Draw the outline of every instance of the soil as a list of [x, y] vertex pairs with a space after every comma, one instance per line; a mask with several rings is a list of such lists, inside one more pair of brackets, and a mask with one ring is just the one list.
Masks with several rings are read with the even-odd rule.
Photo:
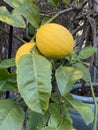
[[[77, 89], [72, 92], [70, 92], [76, 95], [83, 96], [92, 97], [92, 93], [90, 88], [86, 87], [88, 88], [85, 88], [83, 91], [80, 87], [80, 89]], [[94, 90], [95, 96], [98, 97], [98, 87], [95, 87]]]

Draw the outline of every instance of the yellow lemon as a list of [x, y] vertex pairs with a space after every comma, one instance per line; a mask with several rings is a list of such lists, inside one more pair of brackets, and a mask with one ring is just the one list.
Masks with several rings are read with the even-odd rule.
[[37, 31], [36, 36], [36, 44], [39, 50], [45, 57], [54, 58], [62, 58], [72, 53], [72, 52], [74, 45], [74, 40], [72, 35], [64, 26], [54, 23], [48, 23], [50, 24], [45, 24], [40, 27]]
[[31, 54], [31, 50], [35, 45], [35, 43], [33, 42], [28, 42], [30, 43], [26, 43], [21, 46], [20, 47], [16, 53], [15, 59], [16, 63], [18, 62], [19, 58], [23, 55], [27, 54]]

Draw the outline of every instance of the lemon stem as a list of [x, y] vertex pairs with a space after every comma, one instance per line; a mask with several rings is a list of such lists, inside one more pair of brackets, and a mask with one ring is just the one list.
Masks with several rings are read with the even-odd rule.
[[53, 75], [52, 75], [55, 83], [55, 87], [54, 85], [55, 89], [56, 93], [57, 91], [57, 97], [59, 102], [60, 108], [60, 113], [62, 118], [63, 118], [65, 114], [64, 111], [64, 105], [62, 101], [62, 97], [57, 84], [55, 77], [55, 71], [56, 69], [54, 61], [52, 59], [53, 71]]
[[69, 11], [73, 10], [73, 8], [71, 7], [70, 8], [62, 10], [63, 11], [60, 11], [53, 16], [53, 17], [49, 19], [46, 23], [50, 23], [51, 22], [61, 14], [62, 14]]

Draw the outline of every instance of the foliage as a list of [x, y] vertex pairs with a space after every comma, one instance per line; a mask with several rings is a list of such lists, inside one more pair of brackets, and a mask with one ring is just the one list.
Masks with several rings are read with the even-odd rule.
[[[35, 54], [31, 55], [25, 55], [21, 57], [18, 64], [17, 65], [17, 76], [18, 88], [21, 95], [25, 101], [29, 108], [32, 108], [30, 109], [36, 112], [43, 113], [45, 113], [46, 112], [48, 108], [48, 104], [51, 92], [52, 87], [51, 84], [51, 65], [49, 61], [43, 57]], [[24, 78], [23, 76], [24, 74]]]
[[[1, 115], [0, 124], [0, 129], [5, 130], [5, 128], [9, 130], [13, 129], [14, 130], [20, 130], [21, 127], [23, 123], [24, 119], [24, 113], [22, 109], [17, 103], [13, 101], [8, 99], [9, 100], [0, 100], [0, 117]], [[20, 115], [21, 112], [21, 117]]]
[[[32, 0], [27, 0], [29, 1], [24, 0], [20, 1], [21, 0], [12, 1], [14, 0], [4, 0], [5, 2], [9, 4], [12, 8], [14, 8], [12, 12], [8, 14], [6, 12], [2, 15], [6, 14], [5, 18], [4, 16], [3, 18], [1, 13], [1, 18], [2, 18], [1, 20], [8, 23], [9, 24], [10, 24], [17, 27], [21, 27], [23, 28], [27, 26], [25, 25], [24, 24], [22, 18], [23, 15], [27, 20], [28, 18], [28, 20], [31, 24], [32, 25], [35, 27], [38, 27], [39, 25], [39, 10], [36, 5], [32, 3]], [[11, 19], [11, 22], [14, 18], [14, 23], [10, 22], [10, 19]], [[12, 16], [14, 17], [10, 18], [8, 18], [10, 14], [10, 16]], [[14, 13], [15, 14], [14, 16], [12, 14]], [[5, 19], [9, 19], [7, 20], [5, 21]], [[2, 13], [4, 12], [2, 11], [1, 11]], [[20, 19], [19, 17], [20, 15]], [[18, 21], [19, 20], [21, 21]]]
[[[21, 56], [16, 66], [15, 61], [13, 58], [4, 60], [0, 62], [0, 96], [6, 91], [14, 92], [18, 94], [18, 98], [14, 99], [13, 98], [9, 99], [2, 99], [1, 97], [0, 104], [0, 129], [5, 130], [5, 129], [10, 130], [21, 130], [24, 122], [26, 126], [26, 130], [33, 130], [31, 129], [38, 130], [70, 130], [73, 128], [69, 110], [73, 110], [79, 113], [82, 117], [87, 125], [94, 121], [95, 117], [90, 106], [79, 101], [74, 100], [70, 93], [70, 91], [76, 82], [82, 80], [88, 83], [92, 81], [91, 75], [89, 71], [90, 66], [89, 59], [92, 58], [97, 50], [95, 44], [95, 35], [89, 40], [93, 41], [93, 46], [86, 41], [87, 33], [92, 30], [93, 34], [95, 34], [95, 29], [94, 22], [90, 15], [88, 18], [85, 13], [89, 7], [85, 8], [87, 5], [87, 1], [82, 3], [76, 0], [73, 4], [70, 0], [63, 0], [63, 5], [57, 0], [49, 0], [48, 3], [49, 6], [55, 8], [55, 12], [43, 14], [43, 12], [40, 13], [39, 9], [35, 0], [3, 0], [14, 9], [10, 13], [5, 6], [0, 7], [0, 20], [6, 23], [15, 27], [24, 28], [26, 27], [25, 20], [28, 20], [29, 25], [33, 28], [32, 31], [34, 31], [29, 33], [34, 35], [31, 40], [35, 40], [36, 31], [43, 22], [44, 18], [48, 15], [48, 19], [45, 20], [46, 23], [52, 22], [54, 20], [59, 23], [58, 21], [58, 17], [66, 12], [71, 11], [75, 13], [70, 19], [73, 20], [66, 23], [72, 26], [68, 26], [74, 37], [76, 41], [76, 45], [73, 51], [73, 53], [68, 56], [61, 59], [49, 59], [44, 56], [40, 54], [33, 53], [35, 48], [32, 49], [32, 53]], [[83, 10], [83, 15], [89, 24], [89, 28], [85, 29], [81, 23], [83, 21], [84, 25], [86, 24], [84, 20], [79, 16], [74, 18], [79, 10], [81, 13]], [[9, 67], [16, 67], [14, 71], [8, 72]], [[76, 32], [82, 31], [82, 35], [80, 35]], [[73, 21], [77, 23], [73, 26]], [[79, 18], [83, 20], [79, 22]], [[80, 41], [80, 43], [77, 42]]]

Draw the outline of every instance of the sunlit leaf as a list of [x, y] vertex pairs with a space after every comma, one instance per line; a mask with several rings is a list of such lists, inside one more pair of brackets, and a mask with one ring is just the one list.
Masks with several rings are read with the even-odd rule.
[[39, 27], [39, 11], [38, 7], [34, 4], [33, 4], [32, 0], [3, 0], [10, 5], [10, 6], [14, 8], [14, 11], [18, 14], [23, 16], [27, 19], [30, 24], [31, 22], [31, 25], [37, 28]]
[[1, 7], [0, 8], [0, 21], [4, 22], [13, 26], [18, 27], [25, 28], [26, 26], [24, 21], [21, 15], [19, 14], [14, 11], [13, 10], [11, 14], [7, 9], [5, 9], [7, 8], [3, 6]]
[[82, 79], [86, 81], [87, 82], [91, 81], [91, 77], [90, 74], [89, 69], [85, 67], [82, 63], [75, 63], [77, 64], [73, 64], [73, 65], [75, 68], [80, 70], [81, 72], [82, 70], [83, 75]]
[[56, 78], [58, 86], [59, 89], [62, 96], [66, 95], [71, 89], [75, 83], [77, 81], [82, 78], [82, 72], [80, 70], [72, 68], [73, 67], [64, 67], [63, 66], [59, 67], [56, 71]]
[[52, 86], [51, 85], [51, 70], [52, 72], [51, 64], [47, 59], [42, 56], [35, 54], [31, 55], [25, 55], [21, 57], [17, 65], [17, 76], [18, 88], [21, 95], [28, 106], [32, 110], [36, 112], [42, 113], [46, 112], [48, 108], [49, 100], [51, 93]]

